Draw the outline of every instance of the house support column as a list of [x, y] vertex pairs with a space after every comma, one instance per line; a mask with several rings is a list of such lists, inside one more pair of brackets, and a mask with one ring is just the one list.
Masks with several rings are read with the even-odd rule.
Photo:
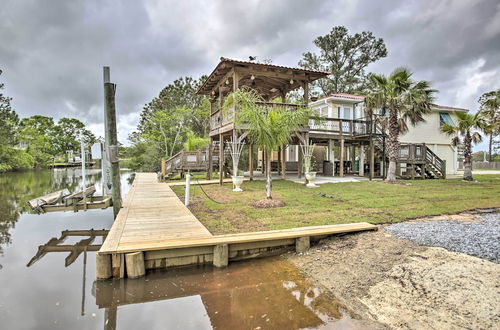
[[365, 154], [365, 147], [364, 145], [360, 145], [359, 165], [359, 176], [364, 176], [364, 172]]
[[221, 134], [219, 134], [219, 184], [222, 185], [223, 183], [224, 175], [224, 171], [223, 167], [224, 163], [224, 146], [223, 135]]
[[208, 164], [207, 175], [207, 179], [210, 180], [212, 179], [213, 171], [213, 143], [212, 138], [210, 138], [210, 142], [208, 146]]
[[341, 138], [340, 143], [340, 162], [339, 173], [340, 177], [344, 177], [344, 152], [345, 154], [344, 145], [344, 138]]
[[282, 179], [286, 179], [286, 145], [283, 145], [281, 149], [281, 165], [280, 163], [281, 169], [281, 175]]
[[375, 158], [374, 147], [373, 138], [370, 138], [370, 171], [369, 176], [370, 180], [373, 180], [375, 171]]
[[282, 149], [280, 146], [277, 151], [277, 170], [278, 176], [281, 176], [282, 172], [281, 174], [281, 163], [282, 153]]
[[301, 178], [302, 176], [303, 157], [302, 153], [302, 149], [300, 146], [300, 142], [299, 140], [299, 145], [296, 147], [298, 148], [297, 152], [298, 156], [297, 173], [298, 178]]
[[249, 144], [248, 147], [249, 156], [248, 157], [249, 161], [248, 168], [249, 173], [249, 177], [252, 182], [253, 178], [253, 144]]
[[351, 147], [351, 172], [354, 173], [355, 157], [356, 159], [355, 155], [355, 152], [356, 148], [353, 144]]

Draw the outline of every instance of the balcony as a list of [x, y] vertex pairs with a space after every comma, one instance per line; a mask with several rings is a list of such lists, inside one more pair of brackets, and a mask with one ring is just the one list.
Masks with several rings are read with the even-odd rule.
[[[327, 118], [323, 117], [317, 118], [316, 117], [310, 119], [304, 130], [313, 133], [339, 135], [346, 135], [353, 136], [375, 134], [382, 134], [380, 127], [376, 123], [375, 121], [366, 120], [369, 118], [363, 118], [351, 120], [347, 119]], [[234, 128], [236, 112], [234, 108], [231, 108], [223, 112], [219, 108], [211, 114], [210, 123], [210, 134], [211, 136], [229, 131]], [[299, 106], [295, 104], [281, 103], [262, 103], [266, 108], [282, 106], [294, 108]], [[240, 125], [238, 129], [245, 129], [245, 125]]]

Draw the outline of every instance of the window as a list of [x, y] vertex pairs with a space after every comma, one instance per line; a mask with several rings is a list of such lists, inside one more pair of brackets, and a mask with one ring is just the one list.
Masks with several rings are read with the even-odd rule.
[[343, 113], [343, 119], [349, 119], [350, 121], [351, 117], [351, 108], [345, 107], [342, 109], [344, 110]]
[[328, 118], [328, 106], [321, 108], [320, 111], [320, 116], [324, 118]]
[[452, 119], [449, 113], [444, 112], [440, 112], [442, 113], [439, 113], [440, 119], [440, 126], [444, 125], [445, 124], [452, 125], [450, 126], [455, 126], [455, 124]]

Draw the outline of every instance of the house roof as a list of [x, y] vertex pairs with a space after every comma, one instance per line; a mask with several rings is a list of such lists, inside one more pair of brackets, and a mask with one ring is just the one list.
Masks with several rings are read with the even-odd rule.
[[[363, 101], [364, 100], [364, 96], [345, 93], [334, 93], [327, 96], [321, 98], [317, 101], [331, 98], [342, 99], [347, 99], [352, 100]], [[447, 106], [435, 104], [431, 104], [431, 109], [450, 111], [468, 111], [468, 109], [456, 107]]]
[[[281, 84], [285, 83], [291, 79], [296, 80], [301, 80], [310, 82], [326, 76], [331, 72], [283, 66], [273, 64], [269, 64], [231, 59], [222, 56], [219, 63], [199, 89], [196, 94], [208, 95], [216, 88], [221, 80], [225, 78], [228, 72], [233, 68], [240, 68], [241, 70], [250, 69], [255, 70], [255, 76], [259, 75], [259, 72], [262, 76], [273, 73], [281, 75], [278, 78], [274, 77], [274, 85], [279, 87], [280, 83], [279, 79], [283, 80]], [[239, 85], [244, 85], [249, 81], [242, 81]], [[289, 90], [298, 88], [298, 84]], [[227, 79], [232, 81], [232, 77], [227, 77]], [[245, 76], [239, 79], [244, 80]], [[267, 82], [269, 85], [270, 81]]]
[[465, 112], [469, 111], [468, 109], [455, 107], [439, 105], [437, 104], [431, 104], [431, 108], [437, 109], [440, 110], [457, 111], [465, 111]]

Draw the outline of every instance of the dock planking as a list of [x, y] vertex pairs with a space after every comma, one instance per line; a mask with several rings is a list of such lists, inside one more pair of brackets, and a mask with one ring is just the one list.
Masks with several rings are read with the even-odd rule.
[[[129, 192], [112, 226], [106, 239], [98, 253], [99, 258], [97, 278], [106, 278], [110, 273], [117, 277], [123, 277], [126, 273], [131, 277], [137, 277], [144, 274], [133, 273], [136, 265], [125, 265], [125, 259], [145, 263], [145, 269], [161, 268], [194, 264], [211, 263], [219, 267], [227, 265], [229, 260], [239, 260], [275, 254], [295, 248], [298, 253], [309, 247], [310, 240], [317, 239], [329, 235], [370, 230], [377, 230], [377, 226], [365, 222], [336, 225], [314, 226], [277, 230], [221, 235], [212, 235], [184, 205], [167, 184], [158, 182], [155, 173], [137, 173]], [[136, 258], [123, 258], [128, 254], [134, 253]], [[101, 277], [99, 273], [108, 275]]]

